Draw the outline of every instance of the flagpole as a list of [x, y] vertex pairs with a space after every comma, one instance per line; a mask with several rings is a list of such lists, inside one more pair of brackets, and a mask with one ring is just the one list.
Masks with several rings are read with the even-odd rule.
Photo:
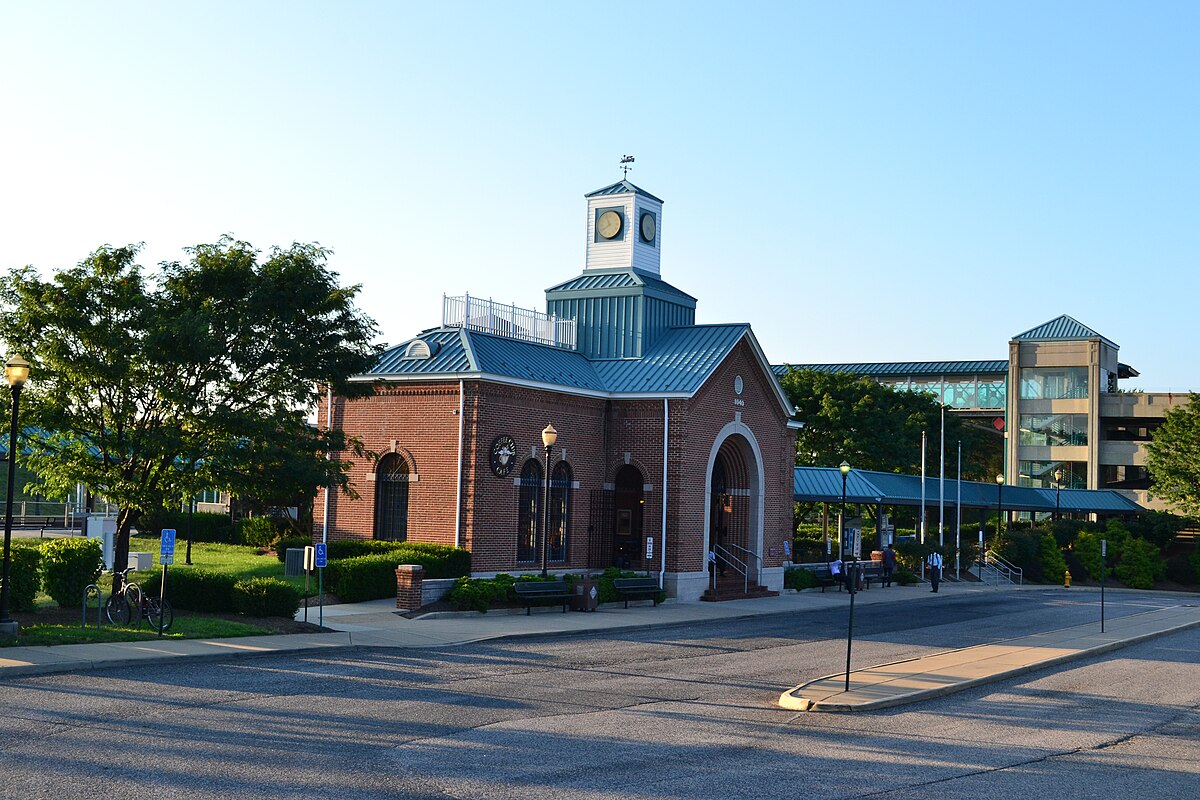
[[[926, 485], [925, 481], [926, 473], [926, 432], [922, 430], [921, 449], [921, 496], [920, 519], [920, 542], [923, 547], [925, 542], [926, 504]], [[923, 581], [925, 577], [925, 558], [922, 554], [921, 577]]]
[[955, 532], [956, 538], [955, 550], [956, 552], [956, 580], [961, 580], [960, 563], [960, 545], [961, 523], [961, 466], [962, 454], [961, 441], [958, 441], [958, 450], [957, 496], [956, 507], [956, 528]]
[[945, 423], [944, 405], [941, 405], [941, 412], [939, 446], [939, 550], [944, 548], [944, 495], [945, 473], [944, 443]]

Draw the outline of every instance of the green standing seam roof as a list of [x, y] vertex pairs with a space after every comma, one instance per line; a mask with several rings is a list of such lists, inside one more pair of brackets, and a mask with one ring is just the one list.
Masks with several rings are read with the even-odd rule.
[[1083, 340], [1098, 338], [1115, 348], [1119, 347], [1106, 337], [1068, 315], [1061, 315], [1056, 318], [1026, 331], [1013, 337], [1014, 341], [1060, 341]]
[[693, 308], [697, 298], [660, 279], [631, 268], [616, 272], [589, 272], [570, 280], [554, 286], [546, 290], [546, 294], [603, 289], [614, 289], [642, 287], [691, 300]]
[[973, 360], [967, 361], [887, 362], [846, 363], [832, 364], [782, 364], [771, 367], [778, 377], [782, 377], [792, 369], [801, 370], [811, 370], [828, 373], [846, 373], [874, 377], [935, 377], [955, 375], [1000, 376], [1007, 375], [1009, 364], [1007, 360]]
[[610, 185], [594, 191], [584, 194], [585, 198], [600, 196], [616, 195], [633, 193], [647, 197], [661, 203], [665, 202], [655, 196], [626, 180], [622, 180]]
[[[922, 492], [920, 476], [851, 469], [846, 482], [846, 503], [899, 505], [920, 505]], [[994, 482], [961, 481], [962, 508], [995, 509], [1000, 502], [1006, 510], [1053, 512], [1056, 507], [1055, 489], [1034, 488], [1004, 485], [1001, 491]], [[1146, 510], [1115, 490], [1062, 490], [1060, 511], [1082, 513], [1141, 513]], [[841, 502], [842, 486], [840, 470], [836, 468], [796, 467], [794, 471], [794, 500], [799, 501]], [[926, 508], [938, 506], [940, 482], [936, 476], [927, 476], [923, 482]], [[959, 486], [957, 482], [947, 478], [945, 506], [952, 507], [957, 503]]]
[[619, 393], [689, 393], [695, 391], [749, 330], [749, 324], [729, 324], [725, 325], [704, 325], [669, 329], [641, 359], [599, 360], [592, 362], [609, 391]]

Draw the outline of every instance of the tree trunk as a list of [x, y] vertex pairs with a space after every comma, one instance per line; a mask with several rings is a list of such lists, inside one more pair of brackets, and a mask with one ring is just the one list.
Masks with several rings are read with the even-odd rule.
[[128, 564], [128, 559], [131, 529], [136, 521], [140, 516], [141, 512], [133, 509], [123, 508], [118, 512], [117, 523], [113, 552], [113, 568], [114, 574], [112, 591], [114, 595], [120, 592], [123, 582], [122, 578], [118, 573], [126, 568]]

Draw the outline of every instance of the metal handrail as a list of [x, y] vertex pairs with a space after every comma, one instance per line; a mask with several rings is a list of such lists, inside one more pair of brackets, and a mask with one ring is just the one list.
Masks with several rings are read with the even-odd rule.
[[[749, 566], [731, 553], [723, 545], [715, 545], [713, 551], [717, 558], [720, 558], [736, 571], [742, 574], [744, 578], [744, 592], [748, 594], [748, 576]], [[715, 570], [713, 580], [715, 586]]]
[[[760, 555], [744, 547], [730, 542], [727, 546], [733, 548], [753, 558], [758, 560], [758, 568], [756, 571], [756, 583], [760, 583], [761, 579], [762, 559]], [[747, 569], [751, 566], [748, 562]]]
[[984, 555], [984, 564], [992, 568], [1011, 583], [1015, 582], [1019, 585], [1023, 585], [1023, 570], [1000, 556], [991, 551], [986, 551]]

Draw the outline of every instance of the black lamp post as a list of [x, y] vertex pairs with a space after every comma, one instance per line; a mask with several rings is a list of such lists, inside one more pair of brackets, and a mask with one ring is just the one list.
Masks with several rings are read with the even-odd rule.
[[1056, 482], [1056, 502], [1055, 521], [1060, 520], [1060, 500], [1062, 480], [1064, 476], [1064, 472], [1060, 467], [1055, 470], [1053, 474]]
[[[850, 683], [850, 671], [852, 644], [854, 605], [856, 582], [854, 556], [853, 548], [851, 548], [852, 563], [849, 567], [843, 562], [843, 571], [850, 597], [847, 643], [847, 652], [844, 690], [849, 693]], [[848, 474], [852, 467], [844, 460], [839, 467], [842, 477], [841, 520], [839, 534], [839, 543], [844, 556], [846, 549], [845, 533], [846, 529], [845, 522], [846, 487]]]
[[541, 578], [547, 578], [547, 542], [549, 535], [551, 491], [551, 450], [557, 439], [557, 433], [552, 424], [548, 424], [541, 434], [545, 450], [546, 463], [545, 504], [544, 526], [541, 541]]
[[0, 577], [2, 584], [0, 591], [0, 636], [16, 636], [19, 632], [19, 624], [10, 617], [10, 582], [12, 513], [17, 445], [17, 424], [20, 393], [29, 376], [30, 364], [18, 355], [13, 355], [5, 365], [5, 376], [11, 388], [13, 399], [8, 454], [8, 469], [2, 570]]
[[1001, 526], [1003, 517], [1002, 504], [1002, 489], [1005, 479], [1003, 474], [997, 474], [995, 479], [998, 487], [998, 510], [997, 533], [997, 542], [998, 544], [1001, 534]]

